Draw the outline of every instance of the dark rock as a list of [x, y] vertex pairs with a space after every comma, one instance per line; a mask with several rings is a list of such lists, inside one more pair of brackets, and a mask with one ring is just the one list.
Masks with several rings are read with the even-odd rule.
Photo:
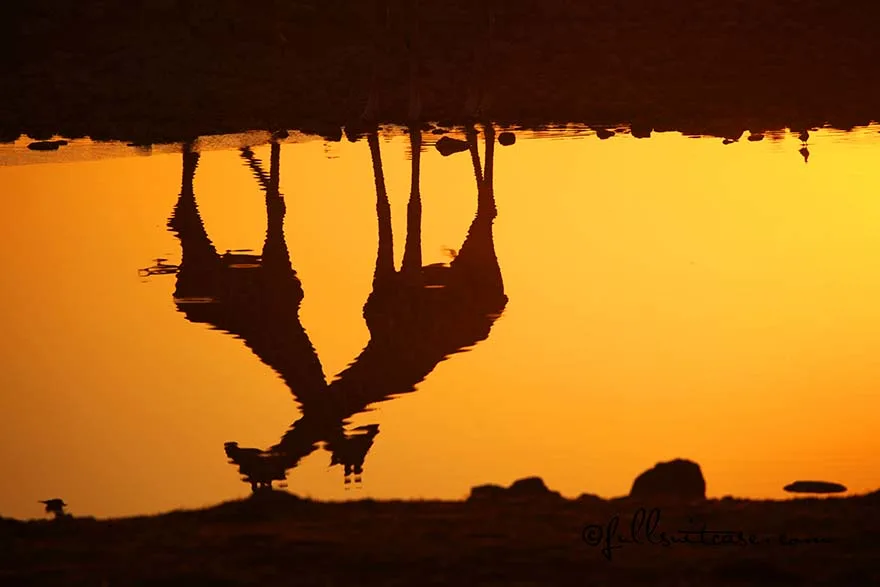
[[500, 145], [504, 146], [508, 146], [513, 145], [516, 141], [516, 137], [514, 133], [507, 131], [498, 134], [498, 141]]
[[597, 137], [601, 140], [605, 140], [612, 137], [616, 134], [613, 130], [601, 128], [596, 130]]
[[629, 496], [638, 499], [669, 499], [690, 501], [691, 500], [705, 500], [706, 484], [700, 466], [691, 460], [676, 459], [672, 461], [658, 463], [651, 469], [644, 472], [635, 479]]
[[737, 140], [737, 139], [728, 138], [724, 138], [722, 142], [724, 145], [728, 145], [738, 141]]
[[841, 484], [821, 481], [797, 481], [784, 487], [785, 491], [793, 493], [839, 493], [846, 492], [847, 488]]
[[56, 140], [52, 141], [42, 141], [34, 142], [27, 145], [28, 149], [32, 150], [43, 151], [56, 150], [60, 147], [68, 144], [68, 142], [64, 140]]
[[602, 503], [606, 500], [597, 495], [584, 493], [579, 496], [576, 499], [577, 502], [583, 504], [597, 504]]
[[493, 500], [502, 499], [506, 494], [506, 489], [500, 486], [491, 484], [490, 484], [473, 487], [467, 501], [478, 500]]
[[631, 128], [631, 133], [633, 137], [638, 138], [650, 138], [653, 128], [647, 125], [633, 124]]
[[508, 497], [523, 498], [544, 498], [548, 497], [561, 498], [561, 495], [557, 492], [549, 490], [542, 479], [538, 477], [529, 477], [515, 481], [507, 491]]
[[530, 477], [516, 480], [510, 487], [508, 491], [512, 493], [527, 495], [533, 495], [547, 493], [549, 490], [541, 478], [537, 477]]
[[[369, 129], [366, 125], [355, 123], [345, 125], [344, 130], [343, 128], [344, 135], [349, 142], [354, 143], [364, 136]], [[371, 130], [375, 130], [374, 126]]]
[[447, 136], [443, 136], [436, 142], [436, 148], [443, 157], [448, 156], [460, 152], [467, 151], [469, 147], [467, 142], [462, 140], [452, 138]]
[[549, 490], [541, 478], [537, 477], [530, 477], [515, 481], [508, 489], [494, 484], [483, 485], [472, 488], [468, 501], [488, 500], [498, 502], [512, 500], [516, 501], [523, 500], [545, 499], [549, 498], [556, 499], [563, 499], [558, 492]]
[[748, 141], [753, 142], [755, 142], [763, 140], [764, 136], [762, 133], [753, 133], [748, 136]]
[[321, 133], [321, 137], [325, 140], [329, 142], [340, 142], [343, 137], [343, 131], [341, 127], [334, 126], [325, 130]]

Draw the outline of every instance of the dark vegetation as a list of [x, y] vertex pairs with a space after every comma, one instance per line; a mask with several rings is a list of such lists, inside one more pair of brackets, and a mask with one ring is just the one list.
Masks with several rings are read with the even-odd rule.
[[[615, 513], [621, 516], [621, 533], [628, 532], [629, 521], [640, 503], [629, 500], [603, 500], [590, 495], [577, 500], [554, 499], [472, 500], [461, 502], [376, 502], [319, 503], [300, 499], [286, 493], [271, 492], [197, 511], [180, 511], [152, 517], [105, 520], [82, 518], [25, 522], [0, 518], [0, 582], [4, 585], [187, 585], [573, 585], [737, 586], [788, 585], [866, 586], [880, 584], [880, 493], [848, 498], [802, 499], [780, 502], [745, 501], [726, 498], [663, 508], [659, 529], [667, 531], [706, 524], [707, 529], [739, 531], [772, 540], [756, 546], [625, 545], [608, 562], [597, 547], [586, 544], [580, 535], [586, 523], [604, 525]], [[831, 542], [782, 545], [776, 538], [782, 533], [790, 539], [825, 538]]]
[[[651, 0], [494, 0], [494, 35], [483, 79], [489, 93], [485, 115], [499, 122], [533, 127], [578, 121], [598, 126], [631, 123], [639, 130], [679, 130], [686, 133], [737, 136], [745, 130], [812, 127], [828, 123], [843, 130], [880, 118], [879, 34], [880, 3], [855, 0], [682, 0], [668, 3]], [[339, 129], [361, 115], [370, 88], [371, 60], [370, 0], [126, 0], [31, 0], [3, 4], [0, 62], [0, 138], [10, 140], [25, 132], [35, 139], [47, 139], [53, 134], [159, 142], [181, 140], [191, 136], [262, 128], [292, 128], [340, 138]], [[461, 122], [477, 46], [486, 45], [487, 23], [481, 3], [473, 0], [422, 1], [419, 50], [424, 120]], [[406, 122], [409, 73], [402, 0], [391, 1], [391, 29], [381, 66], [378, 118], [385, 122]]]

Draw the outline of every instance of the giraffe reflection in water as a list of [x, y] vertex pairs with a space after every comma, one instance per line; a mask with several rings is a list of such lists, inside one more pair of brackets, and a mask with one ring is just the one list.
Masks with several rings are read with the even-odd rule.
[[401, 270], [394, 269], [390, 206], [384, 180], [377, 132], [367, 134], [374, 172], [378, 226], [378, 248], [371, 292], [362, 311], [370, 334], [370, 341], [355, 360], [328, 383], [315, 350], [300, 321], [299, 312], [304, 295], [282, 232], [286, 206], [279, 190], [281, 144], [272, 139], [268, 174], [250, 149], [241, 149], [242, 160], [249, 166], [265, 194], [268, 222], [262, 254], [219, 254], [207, 234], [196, 204], [193, 182], [200, 155], [189, 146], [184, 147], [181, 192], [168, 226], [178, 237], [182, 251], [174, 295], [177, 308], [192, 322], [207, 324], [241, 339], [263, 362], [279, 374], [301, 407], [301, 414], [276, 445], [266, 450], [240, 447], [235, 441], [226, 443], [225, 452], [255, 492], [272, 487], [272, 481], [285, 481], [288, 472], [322, 443], [331, 454], [331, 465], [342, 464], [346, 483], [359, 482], [366, 456], [380, 428], [375, 424], [346, 430], [347, 420], [371, 405], [414, 390], [442, 360], [485, 339], [507, 302], [493, 240], [493, 223], [496, 213], [493, 189], [494, 128], [485, 126], [485, 169], [481, 166], [476, 129], [470, 127], [466, 133], [477, 186], [477, 213], [457, 254], [450, 264], [422, 265], [420, 172], [421, 130], [411, 126], [412, 168], [411, 192], [407, 209], [407, 232]]

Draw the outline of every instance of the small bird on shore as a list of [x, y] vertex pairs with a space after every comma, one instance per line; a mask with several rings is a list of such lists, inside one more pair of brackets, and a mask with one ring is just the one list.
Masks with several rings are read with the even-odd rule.
[[63, 510], [67, 505], [61, 498], [53, 498], [51, 499], [38, 501], [45, 505], [45, 512], [54, 515], [56, 519], [69, 515]]

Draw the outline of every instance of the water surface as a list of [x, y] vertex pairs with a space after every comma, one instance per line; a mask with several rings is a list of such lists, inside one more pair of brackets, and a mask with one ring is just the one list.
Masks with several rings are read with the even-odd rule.
[[[381, 272], [404, 265], [413, 166], [409, 139], [404, 131], [387, 132], [374, 141], [328, 143], [293, 136], [270, 147], [268, 132], [200, 139], [187, 151], [181, 144], [144, 149], [78, 140], [53, 153], [26, 150], [27, 139], [0, 146], [4, 247], [0, 389], [0, 465], [10, 481], [0, 487], [0, 515], [40, 517], [39, 499], [63, 496], [73, 513], [106, 517], [202, 506], [251, 493], [224, 450], [224, 443], [274, 452], [272, 459], [297, 494], [321, 498], [463, 498], [473, 485], [537, 475], [569, 498], [584, 492], [610, 497], [627, 493], [636, 474], [660, 460], [688, 457], [702, 464], [710, 496], [785, 498], [782, 487], [796, 479], [828, 479], [859, 493], [880, 487], [880, 443], [874, 429], [880, 371], [880, 181], [874, 172], [880, 156], [877, 127], [847, 133], [812, 132], [806, 164], [793, 133], [724, 145], [720, 140], [661, 133], [642, 140], [623, 133], [602, 141], [592, 132], [521, 133], [515, 145], [486, 147], [485, 132], [471, 138], [480, 150], [441, 157], [426, 131], [420, 155], [421, 259], [409, 257], [408, 268], [440, 265], [374, 282], [384, 207], [376, 189], [377, 151], [388, 196], [393, 247], [379, 253]], [[156, 258], [181, 270], [144, 276]], [[416, 293], [407, 275], [444, 287]], [[409, 251], [419, 250], [412, 230]]]

